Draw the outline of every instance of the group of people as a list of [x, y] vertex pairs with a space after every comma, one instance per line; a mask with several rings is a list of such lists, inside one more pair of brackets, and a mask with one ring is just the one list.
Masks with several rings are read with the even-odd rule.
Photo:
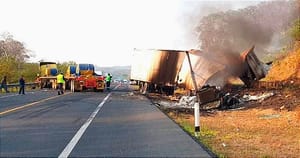
[[[19, 80], [19, 88], [20, 86], [19, 90], [19, 94], [23, 94], [24, 96], [25, 92], [25, 80], [23, 75], [22, 75]], [[2, 80], [1, 81], [1, 86], [0, 88], [1, 92], [3, 88], [7, 94], [8, 92], [9, 94], [7, 83], [7, 76], [4, 76]]]

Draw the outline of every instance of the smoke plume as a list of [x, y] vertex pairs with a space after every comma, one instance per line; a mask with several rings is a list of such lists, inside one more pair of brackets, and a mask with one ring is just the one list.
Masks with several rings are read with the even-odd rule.
[[227, 79], [232, 76], [239, 76], [242, 72], [239, 54], [243, 51], [255, 45], [255, 53], [260, 59], [269, 52], [270, 47], [281, 47], [280, 39], [284, 37], [280, 34], [287, 30], [295, 19], [299, 18], [299, 6], [296, 5], [297, 1], [272, 1], [270, 2], [263, 2], [257, 5], [248, 7], [243, 9], [220, 12], [210, 14], [201, 18], [196, 30], [197, 32], [198, 43], [203, 53], [204, 57], [210, 60], [214, 60], [216, 63], [220, 63], [226, 66], [226, 68], [212, 76], [208, 79], [207, 83], [221, 86], [225, 84]]

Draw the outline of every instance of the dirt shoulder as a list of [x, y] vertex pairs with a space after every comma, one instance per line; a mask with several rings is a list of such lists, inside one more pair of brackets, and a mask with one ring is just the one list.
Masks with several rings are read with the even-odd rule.
[[[275, 95], [265, 100], [255, 101], [244, 103], [241, 108], [237, 109], [219, 110], [202, 110], [200, 113], [200, 117], [201, 133], [198, 139], [220, 157], [300, 157], [300, 89], [298, 88], [287, 89], [272, 91]], [[193, 135], [194, 122], [193, 109], [177, 108], [160, 105], [160, 108], [187, 131]], [[155, 102], [162, 101], [165, 105], [167, 101], [171, 104], [175, 103], [164, 97], [149, 94], [149, 98]], [[239, 93], [256, 94], [265, 93], [267, 90], [244, 90]]]

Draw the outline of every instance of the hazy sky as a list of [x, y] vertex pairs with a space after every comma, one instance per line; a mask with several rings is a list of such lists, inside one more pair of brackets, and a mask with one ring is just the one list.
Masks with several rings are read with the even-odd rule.
[[60, 62], [67, 61], [74, 61], [78, 63], [91, 63], [100, 66], [130, 65], [130, 57], [131, 53], [134, 48], [166, 49], [189, 49], [196, 48], [197, 42], [190, 29], [199, 21], [193, 13], [201, 13], [198, 8], [203, 8], [207, 3], [212, 9], [220, 10], [227, 8], [239, 9], [248, 5], [258, 3], [257, 1], [225, 1], [175, 0], [0, 0], [0, 33], [7, 32], [13, 35], [14, 39], [23, 42], [35, 57], [31, 57], [30, 61], [36, 62], [40, 60]]

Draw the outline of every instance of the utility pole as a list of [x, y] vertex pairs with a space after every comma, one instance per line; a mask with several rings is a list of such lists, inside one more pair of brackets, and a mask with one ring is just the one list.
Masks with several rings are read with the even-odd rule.
[[191, 60], [190, 59], [189, 53], [187, 50], [186, 53], [188, 59], [191, 75], [191, 79], [192, 77], [193, 84], [196, 94], [196, 103], [194, 105], [194, 109], [195, 125], [195, 136], [199, 136], [200, 132], [200, 111], [199, 104], [200, 100], [198, 95], [197, 94], [198, 89], [197, 87], [197, 83], [195, 78], [195, 74], [192, 68]]

